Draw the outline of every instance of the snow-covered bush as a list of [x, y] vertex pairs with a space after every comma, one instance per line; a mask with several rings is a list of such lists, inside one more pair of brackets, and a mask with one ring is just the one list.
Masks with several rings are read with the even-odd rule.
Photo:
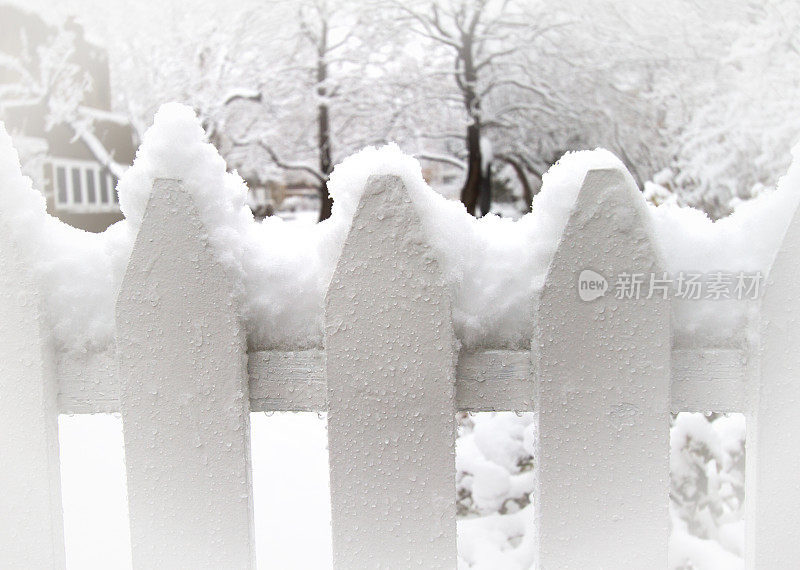
[[670, 457], [671, 488], [670, 495], [674, 515], [684, 523], [688, 533], [699, 538], [714, 540], [735, 554], [742, 555], [744, 524], [745, 428], [744, 416], [740, 414], [723, 415], [717, 414], [681, 413], [673, 418], [670, 439], [671, 450]]
[[458, 415], [458, 436], [456, 447], [459, 567], [478, 569], [528, 569], [535, 562], [534, 517], [532, 495], [534, 491], [533, 452], [535, 441], [535, 417], [533, 413], [492, 412], [474, 414], [462, 413]]
[[[535, 563], [534, 474], [535, 417], [533, 413], [494, 412], [474, 414], [459, 413], [456, 467], [459, 524], [459, 555], [461, 568], [532, 568]], [[680, 413], [672, 417], [670, 432], [670, 509], [673, 529], [670, 544], [670, 570], [730, 570], [743, 567], [744, 509], [745, 424], [743, 415]]]
[[459, 414], [457, 449], [457, 474], [458, 512], [460, 516], [515, 513], [530, 504], [530, 495], [534, 490], [533, 453], [535, 429], [533, 413], [496, 412], [475, 414], [463, 413]]

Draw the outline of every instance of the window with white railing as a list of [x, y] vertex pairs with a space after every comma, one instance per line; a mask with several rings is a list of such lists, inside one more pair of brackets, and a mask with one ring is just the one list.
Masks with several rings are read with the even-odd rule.
[[79, 212], [119, 212], [119, 206], [116, 188], [117, 178], [106, 169], [96, 162], [65, 159], [55, 159], [51, 161], [55, 205], [57, 209]]

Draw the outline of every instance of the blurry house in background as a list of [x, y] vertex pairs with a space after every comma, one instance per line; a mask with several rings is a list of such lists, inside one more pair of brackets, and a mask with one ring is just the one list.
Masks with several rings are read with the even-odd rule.
[[296, 219], [300, 217], [304, 217], [315, 222], [318, 218], [319, 211], [321, 206], [321, 200], [319, 195], [318, 182], [309, 176], [301, 172], [284, 172], [283, 181], [277, 194], [278, 202], [277, 215], [285, 219]]
[[137, 146], [136, 134], [127, 118], [112, 111], [108, 56], [104, 50], [86, 41], [82, 28], [72, 20], [61, 27], [49, 26], [38, 16], [7, 5], [0, 5], [0, 115], [19, 153], [24, 172], [45, 195], [49, 213], [76, 227], [97, 233], [122, 218], [116, 192], [116, 181], [133, 160]]
[[462, 186], [464, 181], [465, 171], [450, 164], [431, 161], [422, 161], [422, 174], [424, 179], [429, 186], [447, 198], [452, 199], [459, 200]]
[[291, 171], [283, 171], [270, 167], [266, 159], [258, 164], [259, 169], [248, 168], [236, 163], [241, 157], [233, 153], [226, 156], [226, 160], [235, 167], [236, 172], [244, 179], [248, 187], [247, 203], [253, 213], [256, 220], [262, 220], [266, 217], [276, 215], [285, 219], [310, 218], [317, 220], [321, 203], [316, 180], [301, 172]]
[[[318, 180], [301, 170], [282, 169], [273, 165], [270, 157], [256, 145], [237, 145], [223, 130], [216, 130], [210, 140], [218, 149], [226, 161], [230, 169], [235, 170], [244, 180], [248, 187], [247, 202], [257, 221], [273, 215], [286, 219], [317, 219], [321, 205]], [[242, 112], [237, 116], [227, 118], [229, 124], [242, 117]]]

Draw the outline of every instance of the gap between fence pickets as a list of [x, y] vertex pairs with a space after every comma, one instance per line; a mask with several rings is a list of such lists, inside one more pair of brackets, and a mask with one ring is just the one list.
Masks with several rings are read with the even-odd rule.
[[[672, 349], [672, 411], [696, 411], [741, 412], [746, 409], [746, 381], [749, 356], [746, 350], [732, 348], [709, 348], [705, 349]], [[249, 353], [249, 366], [251, 411], [304, 411], [325, 412], [327, 408], [327, 391], [324, 368], [324, 351], [319, 349], [296, 351], [264, 350]], [[456, 403], [459, 411], [533, 411], [533, 382], [529, 350], [477, 350], [460, 352], [456, 373]], [[114, 349], [109, 351], [76, 355], [60, 355], [57, 366], [59, 389], [59, 412], [66, 414], [97, 413], [114, 413], [119, 411], [119, 384], [115, 376], [116, 360]]]

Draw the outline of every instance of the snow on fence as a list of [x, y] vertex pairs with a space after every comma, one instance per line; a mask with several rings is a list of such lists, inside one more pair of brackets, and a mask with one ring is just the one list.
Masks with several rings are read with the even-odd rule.
[[245, 569], [255, 566], [248, 412], [253, 411], [319, 411], [328, 413], [334, 567], [455, 568], [457, 555], [454, 475], [455, 411], [538, 411], [536, 503], [540, 569], [666, 568], [669, 531], [669, 412], [674, 411], [734, 411], [747, 413], [747, 568], [790, 568], [800, 556], [794, 520], [800, 509], [800, 416], [797, 412], [800, 362], [799, 284], [793, 273], [800, 260], [800, 216], [795, 215], [775, 261], [760, 311], [760, 342], [689, 348], [673, 341], [672, 301], [659, 295], [624, 300], [609, 294], [582, 302], [575, 281], [587, 267], [600, 275], [664, 271], [642, 197], [622, 169], [600, 168], [586, 174], [535, 304], [530, 350], [461, 347], [454, 332], [450, 292], [404, 180], [396, 176], [370, 176], [351, 221], [324, 303], [324, 348], [250, 350], [240, 319], [232, 277], [214, 254], [198, 208], [180, 180], [156, 180], [117, 296], [115, 341], [107, 350], [81, 353], [56, 350], [44, 328], [36, 282], [12, 238], [0, 235], [1, 376], [0, 437], [3, 465], [0, 469], [0, 554], [5, 568], [61, 568], [64, 564], [56, 414], [122, 413], [134, 568]]

